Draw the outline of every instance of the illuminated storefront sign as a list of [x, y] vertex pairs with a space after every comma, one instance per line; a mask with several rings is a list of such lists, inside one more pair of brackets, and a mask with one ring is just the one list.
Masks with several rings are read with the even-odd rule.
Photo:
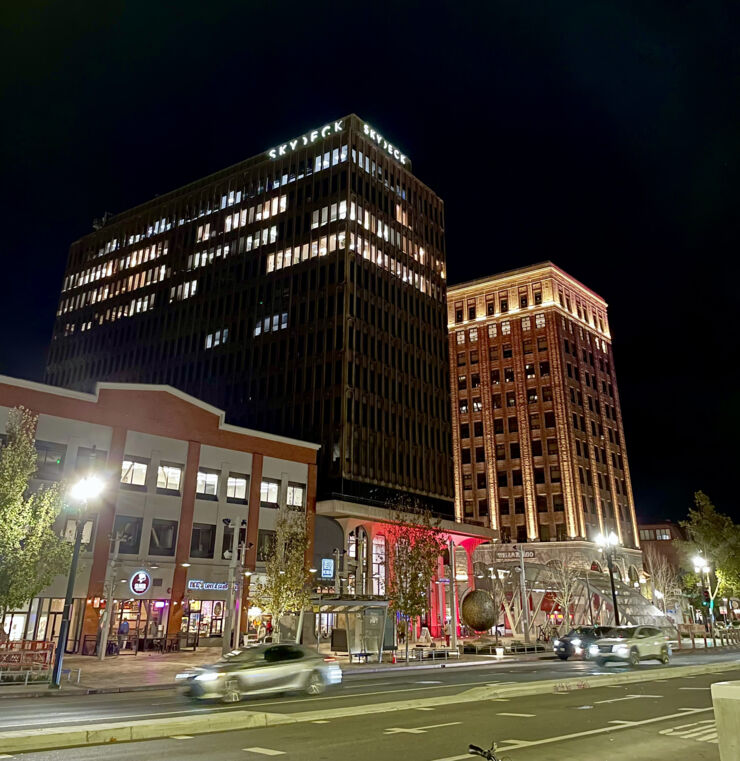
[[339, 120], [307, 133], [298, 138], [289, 141], [268, 151], [268, 155], [271, 159], [275, 159], [284, 156], [300, 147], [304, 147], [312, 144], [318, 140], [343, 131], [343, 120]]
[[402, 153], [394, 146], [390, 143], [378, 132], [365, 122], [363, 125], [363, 132], [380, 147], [390, 155], [404, 165], [408, 162], [407, 156]]
[[197, 579], [189, 579], [187, 585], [187, 590], [214, 591], [224, 591], [228, 590], [228, 583], [222, 582], [209, 582]]
[[137, 595], [143, 595], [148, 591], [151, 585], [151, 575], [145, 570], [139, 570], [132, 575], [129, 582], [131, 592]]
[[326, 579], [333, 578], [334, 574], [334, 566], [335, 562], [333, 558], [322, 558], [321, 565], [321, 578]]

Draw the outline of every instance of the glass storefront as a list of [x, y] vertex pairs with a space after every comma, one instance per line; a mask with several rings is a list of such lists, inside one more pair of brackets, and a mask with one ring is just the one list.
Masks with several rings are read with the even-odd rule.
[[[63, 614], [64, 602], [63, 598], [36, 598], [16, 610], [6, 613], [3, 623], [5, 634], [10, 641], [28, 640], [57, 642]], [[70, 626], [70, 636], [68, 641], [67, 652], [73, 652], [76, 648], [77, 640], [81, 623], [79, 612], [85, 601], [77, 599], [73, 601]]]
[[221, 600], [190, 600], [185, 605], [185, 610], [182, 620], [181, 631], [201, 638], [222, 636], [225, 602]]
[[160, 647], [162, 638], [166, 638], [169, 601], [163, 600], [135, 599], [114, 600], [112, 613], [110, 621], [109, 638], [118, 640], [118, 650], [122, 653], [128, 650], [135, 652], [140, 649], [155, 649]]

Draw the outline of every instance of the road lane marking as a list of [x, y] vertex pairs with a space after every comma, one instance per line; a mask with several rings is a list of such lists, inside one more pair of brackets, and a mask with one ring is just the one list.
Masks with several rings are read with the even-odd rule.
[[325, 724], [330, 723], [329, 720], [315, 720], [310, 723], [319, 724]]
[[383, 730], [385, 735], [402, 734], [421, 734], [425, 733], [429, 730], [439, 728], [452, 726], [461, 724], [463, 722], [449, 722], [444, 723], [413, 728], [406, 728], [394, 727]]
[[436, 710], [432, 707], [418, 707], [412, 710], [425, 711], [432, 711]]
[[416, 684], [429, 685], [434, 685], [443, 684], [443, 682], [442, 681], [430, 680], [423, 680], [421, 681], [416, 681]]
[[[505, 740], [497, 747], [497, 751], [503, 753], [520, 748], [525, 748], [553, 743], [582, 737], [613, 733], [625, 729], [631, 729], [638, 726], [653, 724], [675, 718], [684, 718], [687, 713], [676, 713], [623, 724], [614, 724], [610, 726], [559, 736], [530, 741], [520, 740]], [[470, 761], [470, 754], [435, 759], [433, 761]], [[691, 709], [693, 713], [699, 713], [713, 711], [712, 707], [702, 709]]]
[[170, 739], [180, 740], [184, 740], [193, 739], [193, 736], [187, 735], [173, 735], [169, 737], [171, 738]]
[[700, 690], [698, 691], [705, 690], [711, 690], [711, 687], [696, 687], [690, 686], [692, 687], [679, 687], [680, 690]]
[[631, 694], [624, 697], [605, 700], [595, 701], [595, 704], [606, 704], [623, 701], [635, 699], [645, 698], [652, 699], [662, 698], [664, 696], [656, 695]]
[[705, 742], [714, 744], [718, 744], [718, 737], [715, 720], [711, 719], [688, 724], [686, 724], [659, 731], [660, 735], [679, 737], [683, 739], [691, 739], [698, 742]]
[[523, 713], [500, 712], [496, 714], [497, 716], [518, 717], [528, 718], [535, 717], [535, 714]]
[[273, 756], [282, 755], [286, 752], [277, 750], [265, 748], [257, 747], [252, 747], [250, 748], [244, 748], [241, 750], [248, 752], [262, 755]]

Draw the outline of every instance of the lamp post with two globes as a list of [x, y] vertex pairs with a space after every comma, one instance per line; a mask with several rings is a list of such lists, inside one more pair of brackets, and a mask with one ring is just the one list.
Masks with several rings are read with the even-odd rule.
[[69, 500], [79, 505], [75, 522], [75, 535], [73, 552], [68, 579], [62, 618], [50, 685], [51, 689], [59, 689], [63, 660], [69, 634], [70, 618], [75, 581], [85, 522], [87, 517], [87, 510], [88, 502], [100, 495], [104, 487], [103, 481], [94, 476], [90, 476], [80, 480], [72, 486], [69, 492]]

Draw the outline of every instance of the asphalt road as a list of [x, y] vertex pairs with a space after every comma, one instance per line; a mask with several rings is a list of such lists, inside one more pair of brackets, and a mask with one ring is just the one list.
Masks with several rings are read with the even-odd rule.
[[[136, 719], [173, 717], [207, 712], [247, 709], [280, 713], [290, 713], [346, 707], [433, 696], [454, 695], [475, 686], [495, 683], [499, 685], [540, 680], [576, 678], [580, 676], [628, 671], [629, 667], [615, 666], [598, 667], [587, 661], [566, 661], [549, 660], [529, 662], [504, 661], [486, 666], [436, 668], [432, 670], [387, 671], [375, 674], [347, 673], [342, 687], [323, 696], [311, 698], [294, 695], [245, 700], [235, 705], [193, 703], [172, 690], [96, 695], [58, 696], [44, 698], [0, 699], [0, 730], [33, 729]], [[698, 654], [676, 656], [668, 667], [652, 662], [641, 663], [640, 670], [654, 669], [658, 673], [674, 666], [716, 662], [723, 656]]]
[[307, 761], [349, 759], [356, 761], [401, 758], [407, 761], [464, 761], [471, 758], [466, 752], [469, 742], [487, 746], [496, 739], [501, 757], [513, 761], [671, 761], [689, 758], [693, 761], [719, 761], [709, 685], [720, 679], [740, 679], [740, 668], [724, 674], [662, 680], [658, 670], [653, 680], [637, 684], [588, 689], [560, 694], [550, 694], [400, 711], [393, 713], [369, 714], [304, 723], [195, 736], [182, 735], [162, 740], [24, 754], [15, 757], [28, 761], [140, 761], [169, 757], [181, 761], [216, 759], [220, 761], [256, 761], [277, 757]]

